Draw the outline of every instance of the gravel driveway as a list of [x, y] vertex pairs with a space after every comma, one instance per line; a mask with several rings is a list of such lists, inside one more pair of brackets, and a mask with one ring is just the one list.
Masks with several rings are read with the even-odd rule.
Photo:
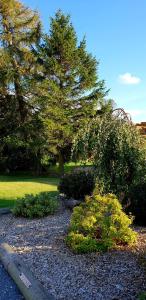
[[12, 226], [7, 226], [7, 234], [4, 241], [8, 242], [30, 267], [35, 275], [48, 290], [59, 300], [132, 300], [136, 300], [138, 295], [142, 290], [146, 290], [146, 286], [144, 277], [144, 273], [138, 262], [137, 253], [141, 251], [145, 246], [146, 236], [146, 230], [138, 228], [140, 238], [139, 242], [136, 250], [126, 249], [122, 250], [112, 251], [102, 254], [95, 253], [83, 255], [75, 255], [65, 246], [64, 239], [70, 218], [70, 212], [66, 211], [63, 213], [38, 220], [28, 220], [20, 218], [16, 219], [12, 218], [10, 222], [10, 215], [3, 217], [3, 223], [1, 220], [0, 228], [6, 228], [5, 224], [9, 222]]

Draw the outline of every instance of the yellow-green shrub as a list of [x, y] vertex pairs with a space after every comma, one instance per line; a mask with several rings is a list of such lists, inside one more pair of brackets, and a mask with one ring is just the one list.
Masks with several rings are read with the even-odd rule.
[[66, 239], [67, 244], [71, 247], [74, 252], [79, 253], [111, 249], [117, 245], [123, 245], [127, 244], [131, 245], [136, 242], [136, 233], [129, 227], [132, 223], [132, 218], [128, 217], [122, 210], [122, 207], [115, 195], [110, 194], [103, 196], [94, 194], [92, 197], [86, 197], [86, 201], [79, 206], [80, 207], [75, 207], [71, 219], [70, 228], [69, 233]]

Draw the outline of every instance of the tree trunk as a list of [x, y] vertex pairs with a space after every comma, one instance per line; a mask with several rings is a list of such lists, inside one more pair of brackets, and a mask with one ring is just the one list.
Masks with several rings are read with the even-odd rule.
[[41, 161], [41, 157], [39, 149], [36, 154], [36, 158], [35, 171], [35, 175], [37, 175], [37, 176], [41, 175], [42, 170]]
[[58, 153], [58, 157], [59, 169], [59, 173], [61, 177], [64, 173], [64, 159], [62, 154], [60, 150]]
[[26, 111], [25, 102], [24, 100], [21, 92], [20, 79], [18, 73], [17, 75], [15, 74], [14, 78], [15, 94], [18, 104], [20, 117], [21, 124], [23, 124], [25, 120], [26, 116]]

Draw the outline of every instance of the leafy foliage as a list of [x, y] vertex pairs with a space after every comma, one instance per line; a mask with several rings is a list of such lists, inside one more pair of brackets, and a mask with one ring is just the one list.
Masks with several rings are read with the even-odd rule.
[[97, 117], [88, 124], [88, 126], [81, 131], [77, 138], [76, 147], [78, 153], [85, 159], [90, 157], [93, 162], [95, 166], [96, 170], [97, 181], [102, 183], [104, 187], [104, 192], [111, 192], [116, 194], [122, 198], [122, 194], [125, 195], [133, 184], [138, 181], [145, 176], [145, 165], [146, 153], [143, 147], [143, 141], [134, 125], [116, 117], [111, 114], [106, 114], [101, 118]]
[[94, 175], [92, 171], [82, 170], [77, 170], [71, 173], [63, 175], [61, 178], [58, 188], [60, 193], [61, 193], [65, 194], [67, 198], [82, 199], [84, 199], [86, 195], [91, 195], [93, 191], [95, 184]]
[[101, 251], [113, 248], [119, 245], [123, 245], [127, 244], [131, 245], [136, 242], [136, 233], [129, 227], [132, 223], [132, 218], [130, 218], [122, 211], [122, 207], [117, 198], [112, 194], [108, 194], [104, 196], [95, 194], [91, 197], [87, 197], [85, 203], [81, 203], [79, 207], [75, 207], [71, 218], [70, 231], [66, 239], [67, 243], [75, 253], [84, 253], [92, 251]]
[[141, 292], [138, 297], [139, 300], [146, 300], [146, 292], [144, 291], [145, 292]]
[[40, 194], [36, 195], [35, 196], [31, 194], [25, 195], [25, 197], [16, 201], [16, 204], [13, 210], [13, 214], [16, 216], [19, 216], [29, 218], [40, 218], [46, 216], [50, 214], [54, 214], [57, 210], [59, 206], [59, 203], [56, 197], [47, 192], [41, 192]]

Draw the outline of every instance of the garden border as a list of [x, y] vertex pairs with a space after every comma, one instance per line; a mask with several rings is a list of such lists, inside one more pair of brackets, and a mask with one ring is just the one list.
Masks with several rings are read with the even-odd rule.
[[6, 243], [2, 243], [1, 245], [0, 243], [0, 259], [6, 270], [12, 278], [26, 300], [55, 300], [54, 296], [50, 295], [52, 294], [47, 293], [45, 289], [38, 280], [34, 277], [32, 273], [28, 268], [25, 263], [21, 260], [20, 259], [13, 250], [11, 246]]

